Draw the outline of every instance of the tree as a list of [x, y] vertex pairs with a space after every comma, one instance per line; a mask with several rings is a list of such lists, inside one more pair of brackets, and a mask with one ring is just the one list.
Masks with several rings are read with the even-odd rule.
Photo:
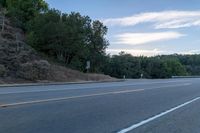
[[52, 57], [56, 59], [69, 67], [84, 71], [86, 60], [90, 60], [92, 64], [92, 71], [101, 71], [106, 53], [105, 55], [105, 50], [108, 44], [104, 36], [106, 35], [107, 29], [103, 24], [98, 21], [93, 21], [87, 16], [82, 16], [78, 13], [73, 12], [69, 14], [64, 13], [64, 14], [57, 10], [52, 9], [44, 13], [37, 15], [33, 20], [28, 23], [28, 40], [27, 38], [28, 43], [37, 50], [44, 53], [50, 57]]
[[104, 60], [106, 55], [105, 51], [107, 47], [109, 44], [105, 37], [106, 33], [107, 35], [107, 30], [108, 30], [106, 26], [104, 26], [101, 22], [97, 20], [92, 23], [90, 39], [89, 47], [90, 53], [89, 60], [91, 61], [92, 65], [92, 71], [94, 72], [98, 72], [102, 71], [105, 61]]
[[9, 16], [12, 18], [12, 22], [14, 22], [14, 26], [15, 25], [25, 30], [26, 28], [26, 23], [33, 19], [36, 16], [40, 13], [45, 11], [49, 8], [48, 7], [47, 3], [43, 0], [6, 0], [6, 4], [8, 11]]
[[140, 75], [143, 74], [143, 77], [146, 78], [171, 78], [171, 76], [183, 76], [188, 75], [188, 74], [184, 65], [183, 66], [177, 57], [167, 56], [144, 57], [143, 56], [137, 57], [135, 57], [129, 54], [123, 53], [125, 52], [120, 52], [119, 55], [115, 55], [111, 57], [105, 69], [104, 68], [105, 73], [115, 77], [122, 78], [124, 74], [127, 78], [140, 78]]
[[5, 7], [6, 7], [6, 0], [0, 0], [0, 8]]
[[119, 55], [114, 55], [110, 58], [109, 65], [108, 64], [104, 70], [106, 75], [107, 74], [108, 74], [115, 77], [122, 78], [125, 74], [126, 78], [139, 78], [141, 73], [142, 73], [143, 69], [142, 71], [141, 64], [141, 58], [139, 57], [133, 57], [132, 55], [124, 53], [125, 52], [120, 52]]

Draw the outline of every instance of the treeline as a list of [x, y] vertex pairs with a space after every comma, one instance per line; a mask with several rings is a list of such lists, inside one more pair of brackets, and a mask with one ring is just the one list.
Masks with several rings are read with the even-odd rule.
[[7, 9], [7, 15], [13, 23], [16, 26], [24, 30], [26, 37], [26, 42], [30, 45], [36, 50], [44, 54], [50, 58], [68, 67], [82, 71], [85, 71], [86, 62], [89, 61], [91, 62], [91, 72], [103, 72], [104, 59], [106, 55], [105, 50], [109, 44], [105, 37], [107, 31], [107, 27], [103, 25], [104, 24], [97, 20], [93, 20], [88, 16], [82, 16], [81, 14], [73, 12], [69, 14], [65, 13], [61, 13], [61, 11], [54, 9], [49, 9], [47, 3], [43, 0], [1, 0], [1, 5]]
[[113, 76], [116, 77], [121, 78], [125, 75], [128, 78], [141, 78], [141, 74], [142, 74], [144, 78], [169, 78], [172, 76], [184, 75], [188, 75], [188, 73], [185, 67], [180, 61], [178, 58], [173, 58], [166, 56], [145, 57], [141, 56], [142, 57], [135, 57], [129, 54], [127, 54], [123, 52], [122, 51], [119, 55], [115, 55], [111, 57], [110, 57], [108, 65], [105, 70], [105, 73], [108, 74], [110, 73], [112, 77]]
[[172, 76], [197, 75], [200, 75], [200, 55], [170, 55], [150, 57], [135, 57], [129, 54], [122, 52], [118, 55], [111, 56], [106, 54], [105, 50], [109, 44], [105, 37], [107, 33], [107, 27], [103, 25], [104, 24], [97, 20], [93, 20], [88, 16], [82, 16], [81, 14], [73, 12], [68, 14], [55, 9], [49, 9], [48, 4], [43, 0], [0, 0], [1, 6], [7, 9], [6, 16], [10, 18], [14, 25], [24, 30], [26, 37], [27, 44], [31, 45], [34, 49], [41, 53], [45, 54], [48, 58], [52, 59], [68, 67], [76, 69], [82, 71], [86, 71], [86, 62], [89, 61], [91, 62], [91, 67], [90, 72], [94, 72], [107, 74], [115, 77], [122, 78], [124, 75], [128, 78], [140, 78], [142, 73], [144, 78], [169, 78]]
[[115, 55], [110, 57], [108, 61], [107, 66], [104, 70], [105, 74], [109, 74], [112, 76], [116, 77], [121, 78], [125, 75], [128, 78], [141, 78], [141, 74], [143, 74], [143, 78], [170, 78], [173, 76], [183, 76], [200, 75], [200, 55], [196, 54], [197, 55], [180, 55], [176, 54], [170, 55], [165, 55], [150, 57], [145, 57], [143, 56], [139, 57], [135, 57], [129, 54], [127, 54], [123, 52], [122, 51], [119, 55]]

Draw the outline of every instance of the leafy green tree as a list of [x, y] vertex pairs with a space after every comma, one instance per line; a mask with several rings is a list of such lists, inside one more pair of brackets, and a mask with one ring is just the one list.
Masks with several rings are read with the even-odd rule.
[[0, 8], [5, 7], [6, 7], [6, 0], [0, 0]]
[[99, 21], [95, 21], [92, 23], [91, 32], [89, 36], [89, 50], [90, 52], [89, 57], [88, 57], [91, 62], [92, 66], [92, 68], [91, 68], [93, 72], [98, 72], [102, 71], [102, 69], [104, 65], [105, 61], [104, 60], [106, 55], [105, 51], [107, 47], [109, 44], [105, 37], [105, 36], [107, 33], [107, 27], [103, 25], [104, 24]]
[[46, 11], [48, 8], [48, 7], [47, 3], [43, 0], [6, 0], [6, 4], [8, 11], [9, 16], [12, 18], [12, 22], [18, 27], [25, 29], [26, 27], [26, 23], [31, 20], [37, 15], [42, 12]]
[[92, 68], [91, 71], [101, 71], [106, 53], [105, 55], [105, 50], [108, 45], [108, 43], [104, 37], [107, 32], [107, 29], [101, 22], [97, 21], [92, 22], [92, 20], [87, 16], [82, 16], [78, 13], [64, 14], [57, 10], [52, 9], [44, 13], [37, 15], [33, 20], [28, 23], [28, 33], [27, 42], [34, 48], [39, 51], [44, 53], [50, 57], [54, 58], [68, 66], [79, 70], [84, 71], [86, 61], [90, 59]]
[[109, 64], [104, 70], [106, 75], [107, 74], [108, 74], [114, 77], [122, 78], [125, 74], [126, 78], [139, 78], [141, 73], [142, 73], [141, 62], [141, 61], [140, 57], [133, 57], [132, 55], [124, 53], [125, 52], [121, 52], [121, 53], [118, 54], [120, 55], [116, 55], [112, 56], [109, 62]]

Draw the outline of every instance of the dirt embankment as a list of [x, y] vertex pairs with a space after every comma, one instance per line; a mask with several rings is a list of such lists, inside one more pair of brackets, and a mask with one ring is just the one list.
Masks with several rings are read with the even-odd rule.
[[69, 69], [64, 67], [52, 64], [51, 64], [46, 60], [42, 59], [37, 53], [37, 52], [28, 45], [25, 42], [23, 31], [19, 29], [15, 28], [12, 27], [8, 19], [5, 19], [4, 23], [4, 27], [2, 31], [2, 27], [1, 25], [0, 32], [0, 84], [7, 83], [18, 83], [41, 82], [57, 82], [80, 81], [94, 81], [111, 80], [115, 80], [109, 76], [104, 75], [100, 74], [87, 74], [74, 70]]

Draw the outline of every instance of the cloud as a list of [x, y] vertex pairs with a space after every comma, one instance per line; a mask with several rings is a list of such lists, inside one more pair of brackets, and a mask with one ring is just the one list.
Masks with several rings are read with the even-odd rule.
[[185, 36], [185, 35], [178, 32], [173, 32], [170, 31], [166, 32], [160, 32], [144, 33], [123, 33], [115, 36], [116, 40], [116, 41], [110, 43], [117, 44], [123, 44], [134, 45], [138, 45], [154, 42], [168, 40], [175, 39]]
[[134, 26], [138, 24], [150, 22], [151, 23], [153, 23], [155, 29], [172, 28], [179, 28], [195, 26], [200, 26], [200, 11], [163, 11], [161, 12], [150, 12], [142, 13], [127, 17], [119, 18], [112, 18], [106, 19], [103, 21], [106, 25], [111, 26], [119, 25], [122, 26]]
[[180, 52], [180, 54], [188, 55], [199, 54], [200, 54], [200, 50], [188, 50], [190, 51]]
[[107, 53], [109, 53], [113, 55], [116, 54], [121, 53], [119, 52], [123, 51], [127, 53], [131, 54], [135, 56], [152, 56], [159, 55], [165, 52], [166, 51], [162, 51], [157, 49], [149, 50], [135, 49], [107, 49]]
[[176, 54], [189, 55], [200, 54], [200, 50], [192, 50], [177, 52], [173, 51], [169, 51], [159, 50], [155, 48], [155, 49], [150, 50], [138, 49], [107, 49], [106, 52], [112, 55], [116, 55], [123, 51], [124, 52], [130, 54], [134, 56], [147, 56], [149, 57], [159, 55], [168, 55], [178, 53]]

